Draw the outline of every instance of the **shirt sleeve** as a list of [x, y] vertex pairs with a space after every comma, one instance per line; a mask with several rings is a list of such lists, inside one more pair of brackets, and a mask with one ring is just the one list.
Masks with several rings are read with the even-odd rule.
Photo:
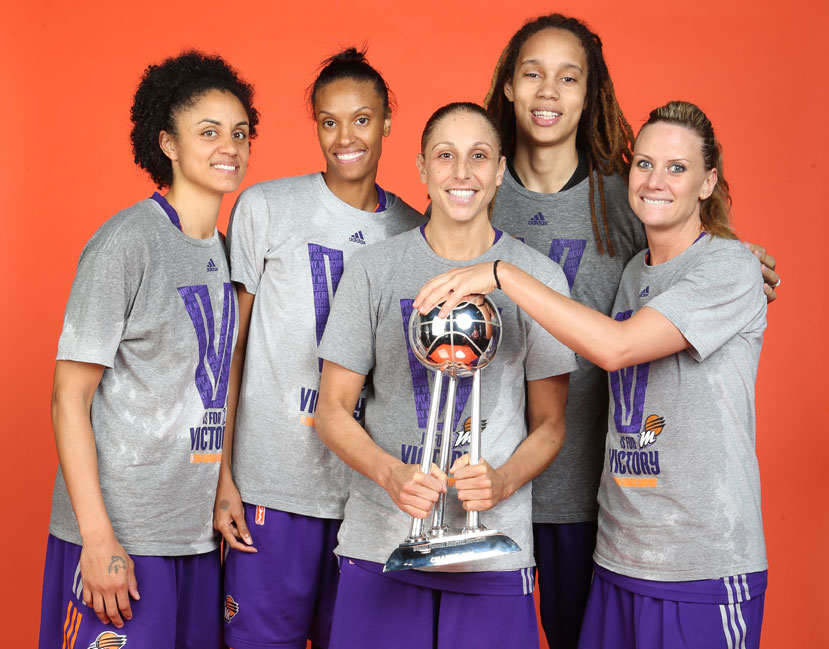
[[249, 293], [256, 294], [263, 273], [270, 240], [270, 212], [261, 188], [253, 186], [240, 195], [232, 211], [228, 228], [227, 245], [229, 252], [232, 281], [241, 283]]
[[375, 364], [376, 309], [372, 306], [371, 285], [366, 268], [357, 253], [350, 261], [344, 272], [335, 295], [319, 350], [320, 357], [363, 375], [368, 375]]
[[63, 326], [58, 345], [57, 360], [69, 360], [100, 364], [111, 368], [124, 333], [127, 319], [134, 297], [132, 283], [124, 265], [124, 258], [113, 248], [97, 249], [89, 243], [81, 256], [66, 309]]
[[701, 255], [697, 264], [669, 289], [650, 300], [646, 306], [654, 309], [670, 320], [680, 331], [693, 347], [687, 351], [695, 360], [702, 361], [740, 332], [765, 329], [766, 301], [762, 286], [763, 282], [758, 260], [745, 250], [732, 248], [717, 250]]
[[[522, 317], [528, 322], [527, 339], [527, 353], [524, 363], [526, 380], [530, 381], [537, 380], [568, 373], [574, 371], [578, 368], [574, 353], [528, 316], [521, 310]], [[569, 297], [569, 290], [566, 278], [560, 267], [554, 262], [550, 261], [550, 267], [536, 269], [533, 274], [550, 288], [563, 295]]]

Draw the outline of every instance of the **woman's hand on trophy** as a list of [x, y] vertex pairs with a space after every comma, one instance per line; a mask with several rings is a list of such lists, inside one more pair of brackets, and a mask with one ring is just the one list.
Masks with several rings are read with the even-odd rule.
[[221, 533], [229, 547], [243, 552], [254, 553], [259, 551], [252, 544], [252, 539], [245, 521], [244, 509], [239, 492], [232, 479], [224, 476], [220, 473], [214, 508], [213, 524], [214, 528]]
[[440, 310], [439, 317], [446, 317], [453, 308], [467, 297], [476, 294], [487, 294], [496, 289], [496, 282], [493, 263], [487, 262], [461, 268], [457, 268], [437, 276], [428, 281], [420, 290], [414, 301], [413, 306], [425, 314], [432, 310], [438, 304], [443, 303]]
[[487, 511], [509, 496], [507, 481], [501, 473], [482, 458], [478, 464], [469, 465], [469, 455], [465, 454], [454, 462], [448, 473], [454, 477], [454, 485], [458, 492], [458, 497], [466, 511]]
[[426, 518], [440, 495], [446, 491], [447, 477], [433, 462], [430, 474], [425, 474], [420, 470], [419, 465], [411, 465], [400, 462], [392, 468], [387, 478], [382, 485], [394, 502], [397, 507], [407, 514], [420, 519]]

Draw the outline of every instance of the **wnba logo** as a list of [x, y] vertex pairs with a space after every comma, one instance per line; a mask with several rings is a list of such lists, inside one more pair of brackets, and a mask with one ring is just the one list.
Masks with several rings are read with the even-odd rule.
[[89, 645], [88, 649], [121, 649], [127, 643], [127, 636], [117, 634], [111, 631], [105, 631], [98, 636], [93, 643]]

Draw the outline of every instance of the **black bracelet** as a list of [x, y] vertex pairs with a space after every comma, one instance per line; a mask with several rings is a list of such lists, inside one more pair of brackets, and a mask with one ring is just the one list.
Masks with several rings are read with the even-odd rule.
[[500, 259], [494, 262], [493, 267], [493, 274], [495, 281], [495, 282], [497, 289], [501, 290], [501, 286], [498, 277], [497, 272], [497, 268], [498, 264], [500, 261]]

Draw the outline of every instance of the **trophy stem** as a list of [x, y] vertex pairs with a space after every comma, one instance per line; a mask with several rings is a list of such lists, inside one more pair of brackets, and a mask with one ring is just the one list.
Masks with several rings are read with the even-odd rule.
[[[447, 391], [447, 397], [444, 409], [443, 425], [441, 437], [439, 467], [444, 473], [448, 473], [451, 445], [451, 436], [453, 425], [457, 385], [457, 378], [450, 374]], [[444, 531], [444, 516], [447, 493], [441, 493], [433, 511], [430, 535], [441, 535]]]
[[[420, 470], [427, 475], [431, 472], [432, 459], [434, 455], [436, 432], [439, 414], [443, 375], [441, 371], [435, 369], [433, 387], [431, 395], [430, 409], [420, 465]], [[412, 517], [409, 536], [406, 541], [411, 542], [423, 538], [423, 519]]]
[[[469, 458], [469, 464], [474, 465], [480, 463], [481, 429], [481, 415], [480, 411], [481, 403], [481, 391], [480, 370], [476, 369], [473, 374], [471, 397], [471, 428]], [[463, 531], [474, 531], [482, 528], [478, 511], [469, 511], [467, 514], [466, 526]]]

